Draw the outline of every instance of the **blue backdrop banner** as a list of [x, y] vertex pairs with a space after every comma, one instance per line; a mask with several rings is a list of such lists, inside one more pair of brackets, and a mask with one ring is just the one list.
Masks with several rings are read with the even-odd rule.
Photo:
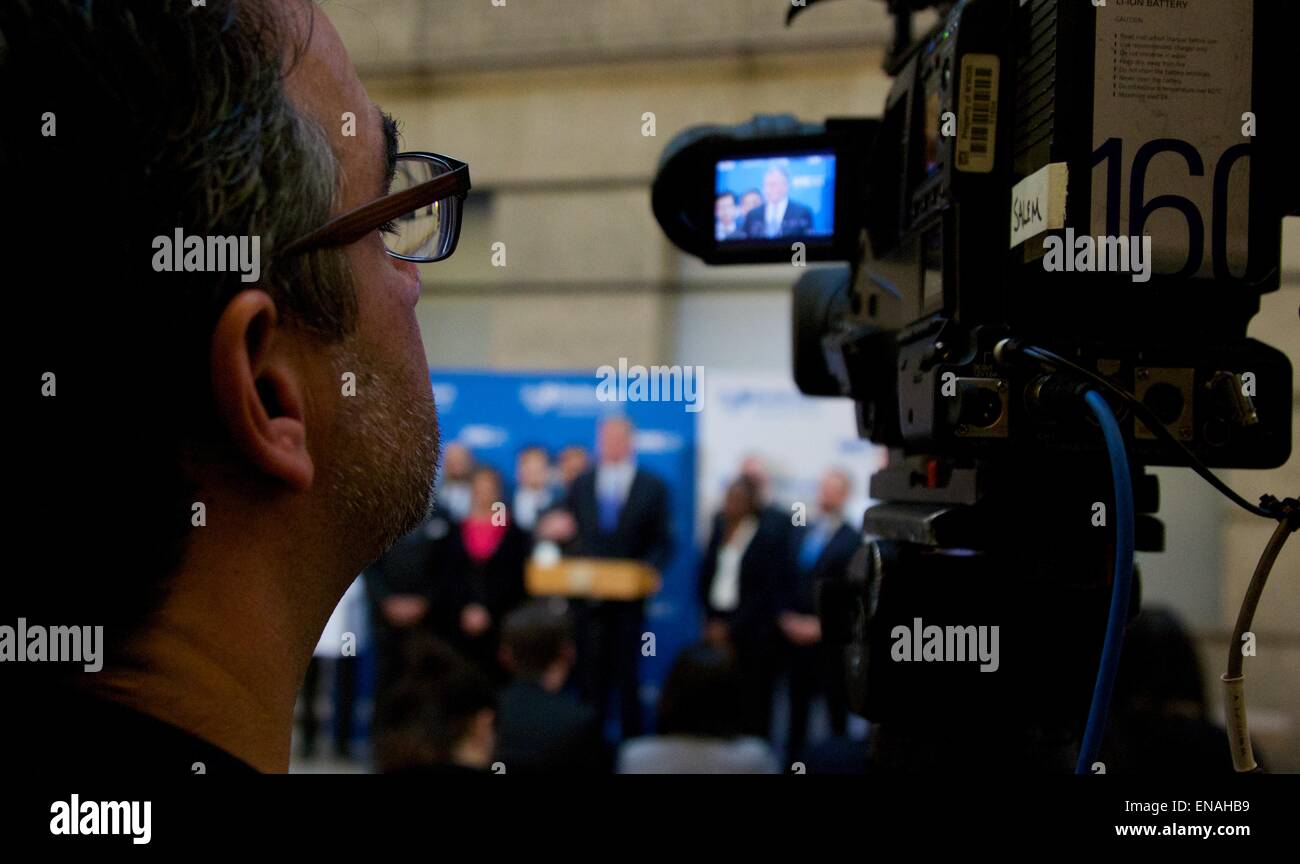
[[443, 370], [433, 369], [430, 374], [437, 403], [442, 442], [466, 444], [477, 460], [501, 471], [512, 494], [515, 456], [525, 445], [542, 445], [553, 454], [574, 443], [594, 452], [596, 427], [600, 417], [623, 413], [636, 427], [637, 466], [657, 475], [668, 487], [673, 556], [663, 575], [663, 590], [647, 602], [647, 630], [654, 635], [654, 655], [641, 657], [641, 700], [648, 722], [662, 682], [676, 653], [699, 636], [699, 620], [694, 595], [697, 554], [694, 543], [696, 413], [688, 412], [684, 402], [608, 402], [597, 399], [597, 374]]

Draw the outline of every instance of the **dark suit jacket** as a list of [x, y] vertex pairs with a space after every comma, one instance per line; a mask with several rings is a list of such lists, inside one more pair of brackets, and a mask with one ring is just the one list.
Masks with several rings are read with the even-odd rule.
[[843, 579], [850, 561], [861, 542], [860, 536], [846, 524], [841, 524], [822, 549], [817, 561], [810, 571], [804, 573], [797, 565], [799, 551], [811, 530], [811, 526], [800, 526], [792, 529], [793, 550], [796, 563], [792, 570], [793, 584], [789, 600], [789, 610], [809, 614], [815, 613], [815, 593], [818, 582], [823, 579]]
[[774, 645], [777, 634], [777, 618], [780, 611], [789, 607], [790, 575], [794, 567], [788, 522], [782, 511], [766, 509], [758, 515], [758, 527], [740, 562], [739, 604], [734, 611], [727, 613], [712, 608], [709, 599], [716, 573], [717, 559], [722, 542], [723, 521], [720, 515], [714, 519], [709, 542], [702, 559], [697, 586], [700, 600], [709, 617], [722, 617], [728, 620], [732, 637], [738, 647], [756, 648]]
[[[781, 224], [779, 237], [795, 237], [808, 235], [813, 229], [813, 215], [810, 207], [788, 198]], [[744, 221], [743, 229], [748, 239], [767, 238], [765, 218], [767, 205], [765, 203], [750, 210]]]
[[[450, 515], [440, 507], [435, 508], [429, 519], [412, 531], [397, 540], [389, 551], [365, 570], [365, 580], [371, 607], [371, 616], [377, 663], [377, 688], [381, 693], [398, 678], [404, 670], [406, 661], [403, 645], [413, 632], [434, 633], [433, 609], [438, 589], [447, 568], [437, 553], [454, 526]], [[394, 594], [414, 594], [429, 602], [431, 612], [411, 628], [393, 627], [382, 612], [382, 603]], [[378, 717], [376, 721], [381, 726], [385, 718]]]
[[551, 692], [531, 681], [516, 680], [500, 692], [497, 713], [497, 745], [494, 759], [505, 764], [507, 773], [542, 774], [605, 773], [609, 767], [594, 711], [568, 696]]
[[[479, 563], [471, 560], [463, 542], [459, 525], [453, 525], [450, 531], [436, 543], [433, 553], [439, 571], [429, 612], [434, 633], [490, 670], [496, 667], [496, 645], [502, 619], [525, 599], [524, 570], [531, 543], [528, 535], [511, 522], [507, 525], [504, 536], [492, 556]], [[491, 625], [485, 633], [472, 638], [461, 632], [460, 619], [463, 608], [474, 603], [484, 606], [491, 615]]]
[[454, 527], [450, 515], [439, 507], [435, 507], [429, 518], [419, 526], [397, 540], [389, 550], [365, 570], [366, 584], [372, 601], [377, 603], [394, 594], [416, 594], [432, 600], [440, 571], [433, 555], [441, 541]]
[[599, 507], [596, 496], [596, 473], [594, 469], [583, 474], [573, 482], [565, 505], [577, 521], [577, 536], [566, 552], [576, 556], [633, 559], [643, 561], [662, 571], [667, 564], [671, 551], [668, 518], [668, 495], [663, 481], [639, 467], [635, 473], [622, 509], [616, 530], [611, 534], [602, 533], [599, 526]]

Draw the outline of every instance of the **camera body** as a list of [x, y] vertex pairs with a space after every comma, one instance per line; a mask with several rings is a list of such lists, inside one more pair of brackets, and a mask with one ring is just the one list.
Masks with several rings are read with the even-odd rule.
[[[794, 287], [794, 380], [807, 394], [848, 396], [857, 403], [860, 435], [888, 446], [961, 458], [996, 458], [1010, 452], [1066, 453], [1099, 450], [1096, 429], [1042, 409], [1037, 374], [999, 364], [992, 348], [1009, 335], [1050, 348], [1138, 395], [1207, 466], [1270, 469], [1290, 456], [1292, 371], [1285, 354], [1245, 336], [1262, 296], [1280, 284], [1281, 218], [1297, 211], [1296, 171], [1283, 156], [1284, 92], [1275, 65], [1296, 5], [1233, 0], [1099, 6], [1074, 0], [961, 0], [889, 70], [896, 80], [879, 120], [831, 119], [820, 125], [764, 116], [740, 127], [690, 129], [669, 146], [654, 185], [654, 211], [670, 240], [709, 263], [839, 261], [840, 267], [808, 268]], [[729, 166], [739, 163], [788, 165], [795, 184], [816, 185], [796, 172], [810, 153], [834, 165], [833, 212], [820, 231], [776, 230], [729, 240], [712, 218]], [[1134, 462], [1163, 465], [1178, 459], [1138, 421], [1124, 414]]]
[[[1291, 453], [1292, 368], [1285, 354], [1245, 335], [1263, 295], [1280, 287], [1282, 218], [1300, 212], [1300, 175], [1285, 153], [1284, 39], [1300, 20], [1300, 4], [1234, 0], [964, 0], [951, 3], [891, 2], [901, 43], [891, 55], [892, 88], [880, 118], [801, 123], [789, 117], [762, 117], [741, 126], [687, 130], [667, 148], [652, 192], [655, 215], [674, 244], [710, 263], [784, 262], [800, 269], [793, 297], [793, 378], [804, 394], [852, 398], [860, 435], [891, 449], [890, 466], [873, 476], [860, 553], [844, 578], [819, 585], [824, 640], [845, 649], [851, 706], [877, 724], [873, 758], [877, 766], [949, 766], [976, 747], [1020, 752], [1020, 764], [1067, 768], [1096, 668], [1111, 592], [1109, 535], [1085, 516], [1112, 492], [1097, 422], [1059, 393], [1042, 368], [1010, 362], [996, 349], [1008, 339], [1045, 348], [1135, 395], [1208, 467], [1269, 468], [1284, 464]], [[1004, 658], [995, 676], [969, 664], [898, 663], [896, 633], [957, 624], [998, 625]], [[1158, 487], [1143, 466], [1187, 463], [1120, 403], [1114, 405], [1134, 472], [1138, 550], [1163, 549]], [[738, 237], [727, 209], [736, 192], [728, 184], [742, 162], [773, 178]], [[916, 43], [908, 40], [910, 13], [926, 5], [942, 5], [940, 22]], [[826, 174], [802, 160], [809, 154], [834, 163], [835, 195], [811, 195]], [[819, 217], [791, 219], [789, 201]]]

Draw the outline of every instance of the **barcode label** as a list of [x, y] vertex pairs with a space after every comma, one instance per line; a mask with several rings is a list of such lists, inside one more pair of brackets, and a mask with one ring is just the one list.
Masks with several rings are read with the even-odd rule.
[[988, 54], [969, 54], [963, 57], [961, 67], [956, 168], [971, 173], [988, 173], [994, 169], [998, 99], [999, 57]]

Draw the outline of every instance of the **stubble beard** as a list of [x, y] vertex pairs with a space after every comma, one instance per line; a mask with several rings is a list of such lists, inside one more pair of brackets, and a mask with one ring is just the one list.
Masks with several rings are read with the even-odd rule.
[[349, 371], [356, 374], [356, 395], [343, 397], [338, 422], [338, 454], [323, 477], [332, 499], [337, 503], [337, 526], [366, 564], [379, 556], [398, 538], [423, 522], [431, 506], [433, 480], [440, 447], [436, 407], [425, 370], [410, 370], [373, 358], [364, 358], [354, 337], [349, 337], [334, 352], [340, 376]]

